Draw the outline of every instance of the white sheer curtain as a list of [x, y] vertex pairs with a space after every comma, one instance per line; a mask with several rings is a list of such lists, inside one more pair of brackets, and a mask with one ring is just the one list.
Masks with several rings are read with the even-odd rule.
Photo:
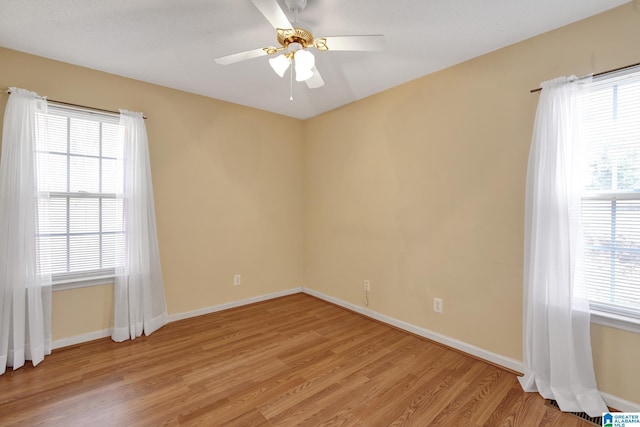
[[544, 398], [556, 400], [563, 411], [588, 413], [592, 417], [608, 410], [597, 389], [593, 367], [590, 337], [590, 315], [588, 302], [581, 273], [582, 244], [580, 218], [582, 165], [580, 155], [580, 103], [584, 88], [575, 78], [560, 77], [543, 83], [536, 116], [527, 172], [525, 228], [524, 289], [524, 377], [519, 378], [524, 391], [538, 391]]
[[38, 251], [36, 240], [38, 229], [38, 201], [36, 157], [36, 140], [38, 132], [43, 131], [40, 113], [46, 113], [46, 101], [35, 94], [24, 89], [10, 88], [11, 93], [6, 107], [3, 124], [2, 149], [0, 160], [0, 373], [4, 373], [7, 367], [20, 368], [28, 359], [36, 366], [51, 352], [51, 279], [44, 254]]
[[114, 324], [112, 339], [119, 342], [128, 339], [133, 339], [143, 334], [148, 335], [167, 323], [167, 312], [159, 254], [147, 135], [142, 114], [121, 110], [120, 123], [124, 130], [124, 142], [123, 157], [124, 179], [123, 193], [125, 241], [123, 254], [118, 254], [118, 258], [122, 261], [122, 266], [116, 268]]

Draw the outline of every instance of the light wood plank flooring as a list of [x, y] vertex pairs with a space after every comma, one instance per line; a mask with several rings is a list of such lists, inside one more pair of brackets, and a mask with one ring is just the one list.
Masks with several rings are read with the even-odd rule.
[[544, 405], [544, 400], [536, 394], [522, 392], [514, 374], [429, 341], [395, 329], [304, 294], [297, 294], [264, 302], [172, 323], [148, 337], [122, 343], [104, 339], [57, 350], [36, 368], [27, 366], [0, 376], [0, 425], [5, 426], [154, 426], [158, 425], [249, 426], [401, 426], [589, 426], [585, 422]]

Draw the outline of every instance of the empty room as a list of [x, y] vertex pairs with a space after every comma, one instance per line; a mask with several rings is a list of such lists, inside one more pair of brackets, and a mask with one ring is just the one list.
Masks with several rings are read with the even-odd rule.
[[153, 426], [157, 425], [304, 426], [329, 425], [360, 426], [545, 426], [640, 425], [640, 0], [517, 1], [365, 0], [145, 0], [131, 2], [0, 0], [0, 419], [0, 426]]

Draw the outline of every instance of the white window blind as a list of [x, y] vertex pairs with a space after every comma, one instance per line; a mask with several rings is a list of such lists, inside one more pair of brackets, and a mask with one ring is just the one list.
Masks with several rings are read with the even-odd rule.
[[49, 103], [48, 112], [41, 121], [43, 128], [37, 142], [37, 161], [39, 200], [38, 247], [41, 254], [49, 259], [54, 284], [103, 278], [114, 275], [116, 266], [124, 244], [124, 229], [122, 219], [123, 201], [116, 196], [121, 190], [123, 180], [122, 157], [122, 130], [117, 116], [57, 106]]
[[640, 318], [640, 70], [636, 68], [635, 72], [625, 72], [599, 78], [592, 83], [586, 101], [584, 132], [585, 141], [586, 183], [582, 200], [582, 217], [585, 241], [585, 278], [591, 306], [598, 310], [628, 317]]

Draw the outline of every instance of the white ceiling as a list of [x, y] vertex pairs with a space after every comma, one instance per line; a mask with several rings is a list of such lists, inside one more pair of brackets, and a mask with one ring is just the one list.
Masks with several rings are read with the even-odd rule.
[[[249, 0], [0, 0], [0, 46], [252, 107], [302, 119], [308, 118], [419, 77], [623, 4], [630, 0], [309, 0], [308, 6], [300, 15], [299, 22], [316, 36], [371, 34], [384, 33], [388, 43], [383, 52], [314, 52], [317, 66], [327, 84], [319, 89], [308, 89], [304, 83], [294, 83], [294, 102], [289, 101], [289, 78], [280, 79], [271, 69], [266, 56], [227, 66], [215, 64], [214, 57], [265, 46], [277, 45], [275, 31]], [[284, 1], [278, 0], [285, 11]]]

